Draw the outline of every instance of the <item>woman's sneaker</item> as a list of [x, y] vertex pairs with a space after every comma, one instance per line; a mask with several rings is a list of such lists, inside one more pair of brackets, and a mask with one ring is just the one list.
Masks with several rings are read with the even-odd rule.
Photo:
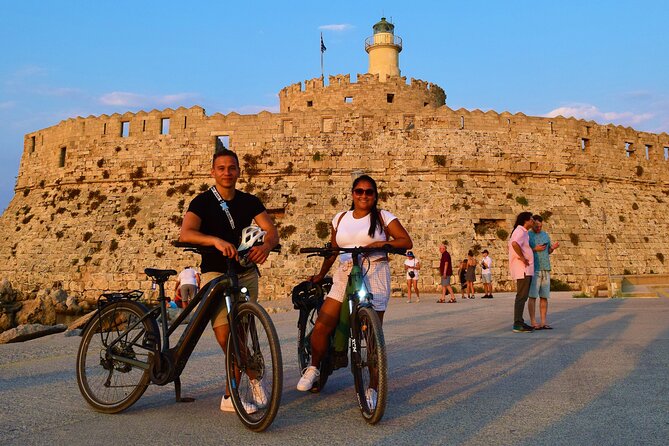
[[320, 374], [319, 370], [314, 366], [308, 366], [305, 370], [297, 385], [297, 390], [302, 391], [308, 391], [312, 388], [315, 381], [319, 378]]
[[369, 409], [373, 411], [376, 407], [377, 403], [377, 393], [376, 389], [368, 388], [365, 393], [367, 404]]
[[257, 408], [261, 409], [266, 407], [268, 403], [267, 393], [263, 386], [261, 381], [255, 379], [251, 379], [250, 382], [252, 390], [253, 400]]
[[[231, 398], [224, 395], [221, 401], [220, 406], [220, 410], [226, 412], [236, 412]], [[243, 402], [243, 406], [245, 411], [249, 414], [253, 414], [258, 410], [255, 404], [248, 402]]]

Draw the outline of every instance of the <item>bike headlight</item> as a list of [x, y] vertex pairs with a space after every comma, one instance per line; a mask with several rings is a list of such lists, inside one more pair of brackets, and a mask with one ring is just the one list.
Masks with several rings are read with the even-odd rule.
[[248, 301], [249, 299], [250, 301], [250, 295], [248, 290], [246, 287], [242, 287], [240, 290], [241, 295]]
[[362, 289], [358, 291], [358, 297], [360, 298], [364, 298], [367, 294], [366, 290]]

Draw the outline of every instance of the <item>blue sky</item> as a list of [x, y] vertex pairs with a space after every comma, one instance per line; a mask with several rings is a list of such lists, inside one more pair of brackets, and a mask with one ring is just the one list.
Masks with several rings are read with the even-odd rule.
[[669, 2], [663, 1], [450, 1], [347, 1], [331, 2], [259, 1], [239, 2], [207, 1], [68, 1], [0, 0], [0, 40], [4, 44], [0, 63], [0, 210], [11, 201], [23, 145], [23, 135], [71, 117], [197, 105], [203, 106], [209, 115], [218, 112], [256, 113], [261, 110], [278, 111], [277, 91], [289, 84], [320, 75], [319, 35], [324, 32], [326, 74], [366, 73], [367, 67], [364, 39], [372, 34], [372, 26], [383, 15], [392, 20], [405, 46], [399, 58], [402, 74], [436, 83], [446, 90], [448, 107], [517, 112], [538, 116], [567, 115], [654, 132], [669, 132]]

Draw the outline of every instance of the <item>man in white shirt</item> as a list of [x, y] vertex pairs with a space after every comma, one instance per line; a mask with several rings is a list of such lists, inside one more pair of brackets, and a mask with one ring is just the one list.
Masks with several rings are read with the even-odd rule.
[[492, 291], [492, 273], [491, 269], [492, 265], [492, 260], [487, 249], [482, 252], [484, 256], [481, 262], [482, 274], [482, 281], [484, 288], [484, 296], [481, 298], [493, 298]]
[[176, 285], [175, 292], [179, 289], [183, 307], [187, 306], [190, 301], [198, 291], [200, 283], [200, 275], [195, 269], [189, 266], [180, 273], [178, 277], [178, 281]]

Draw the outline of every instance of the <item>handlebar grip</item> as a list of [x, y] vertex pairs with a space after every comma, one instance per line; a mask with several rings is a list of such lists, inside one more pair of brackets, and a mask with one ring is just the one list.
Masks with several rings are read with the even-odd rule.
[[299, 252], [305, 254], [310, 254], [312, 253], [319, 254], [325, 250], [322, 248], [300, 248]]

